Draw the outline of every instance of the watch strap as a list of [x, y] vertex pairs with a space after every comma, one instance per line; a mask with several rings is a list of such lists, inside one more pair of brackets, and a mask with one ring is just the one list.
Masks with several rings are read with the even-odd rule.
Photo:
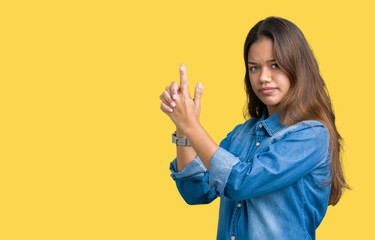
[[176, 143], [177, 146], [191, 146], [191, 144], [187, 138], [180, 138], [176, 136], [176, 130], [172, 135], [172, 143]]

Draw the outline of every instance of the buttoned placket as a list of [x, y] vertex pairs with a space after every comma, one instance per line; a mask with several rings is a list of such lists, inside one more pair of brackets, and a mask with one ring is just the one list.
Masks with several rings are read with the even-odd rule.
[[265, 133], [263, 128], [263, 124], [261, 123], [260, 122], [256, 128], [256, 142], [255, 146], [258, 147], [260, 146], [262, 140], [263, 140]]
[[[261, 144], [263, 140], [264, 139], [266, 134], [263, 123], [261, 122], [259, 122], [256, 126], [254, 136], [255, 134], [255, 140], [254, 144], [255, 146], [252, 151], [250, 155], [249, 156], [252, 156], [253, 154]], [[252, 157], [249, 157], [247, 160], [248, 163]]]
[[[241, 208], [242, 206], [241, 202], [237, 202], [234, 211], [231, 221], [230, 226], [230, 232], [231, 240], [235, 240], [236, 238], [236, 233], [237, 225], [240, 215]], [[261, 122], [256, 125], [255, 136], [255, 143], [254, 141], [255, 146], [250, 156], [254, 153], [261, 144], [261, 143], [264, 139], [266, 135], [266, 132], [262, 123], [263, 122]], [[251, 158], [251, 157], [247, 160], [248, 163]]]
[[238, 202], [235, 207], [233, 215], [231, 220], [230, 227], [230, 232], [231, 240], [234, 239], [236, 239], [237, 226], [240, 215], [240, 210], [241, 204], [242, 203]]
[[233, 239], [235, 240], [236, 238], [236, 229], [240, 215], [240, 211], [242, 206], [241, 202], [237, 202], [236, 209], [235, 207], [234, 212], [231, 224], [231, 240]]
[[253, 144], [254, 144], [254, 146], [252, 150], [247, 156], [247, 162], [250, 162], [254, 153], [258, 148], [261, 144], [261, 143], [265, 137], [266, 133], [264, 126], [262, 122], [260, 122], [255, 125], [255, 127], [254, 138], [255, 140]]

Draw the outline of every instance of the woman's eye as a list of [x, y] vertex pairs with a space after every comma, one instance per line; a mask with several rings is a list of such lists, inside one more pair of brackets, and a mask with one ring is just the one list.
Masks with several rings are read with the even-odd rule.
[[258, 68], [257, 66], [252, 66], [254, 67], [249, 67], [249, 70], [252, 72], [256, 71]]
[[279, 68], [278, 64], [272, 64], [271, 67], [274, 68]]

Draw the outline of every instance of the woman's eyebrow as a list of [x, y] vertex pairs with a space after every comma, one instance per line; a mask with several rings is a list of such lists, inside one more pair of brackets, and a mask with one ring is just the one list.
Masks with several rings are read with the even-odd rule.
[[[272, 60], [268, 60], [265, 62], [276, 62], [276, 60], [274, 59], [270, 59]], [[248, 60], [248, 64], [251, 64], [256, 65], [257, 63], [249, 61]]]

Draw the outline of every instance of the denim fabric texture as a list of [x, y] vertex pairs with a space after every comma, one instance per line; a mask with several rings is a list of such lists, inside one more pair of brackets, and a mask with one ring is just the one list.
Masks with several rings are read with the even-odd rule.
[[329, 181], [330, 173], [329, 135], [325, 126], [317, 121], [304, 121], [291, 126], [284, 126], [279, 120], [278, 113], [266, 118], [266, 111], [261, 118], [252, 118], [234, 128], [220, 144], [219, 148], [212, 157], [208, 171], [198, 156], [180, 172], [177, 172], [177, 160], [173, 160], [170, 165], [171, 174], [183, 199], [190, 205], [199, 204], [207, 204], [219, 197], [221, 198], [217, 236], [217, 240], [278, 239], [298, 240], [305, 239], [315, 239], [315, 232], [322, 220], [327, 210], [331, 185], [325, 184]]

